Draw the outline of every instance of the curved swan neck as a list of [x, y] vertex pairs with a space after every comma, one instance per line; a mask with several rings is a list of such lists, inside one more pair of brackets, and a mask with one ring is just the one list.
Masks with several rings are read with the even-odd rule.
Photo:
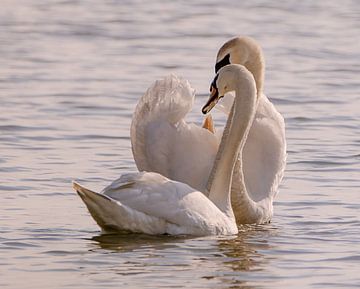
[[262, 50], [261, 48], [255, 41], [251, 40], [246, 40], [249, 50], [248, 48], [249, 54], [247, 60], [244, 64], [247, 69], [253, 74], [255, 80], [258, 98], [262, 94], [263, 90], [264, 77], [265, 67], [265, 62]]
[[252, 74], [253, 74], [256, 84], [257, 94], [259, 98], [262, 94], [263, 93], [264, 73], [264, 60], [261, 53], [257, 55], [256, 55], [254, 60], [252, 60], [248, 61], [245, 65]]
[[[242, 152], [256, 110], [256, 91], [253, 78], [248, 72], [245, 79], [243, 75], [240, 76], [246, 81], [236, 82], [235, 87], [236, 94], [233, 106], [229, 116], [220, 146], [212, 172], [213, 178], [209, 182], [209, 199], [213, 201], [216, 206], [230, 217], [234, 218], [234, 216], [231, 204], [231, 187], [234, 165], [240, 153], [240, 162], [242, 162]], [[242, 174], [241, 180], [242, 186], [246, 194], [246, 189], [243, 176]], [[227, 194], [226, 198], [223, 194]]]

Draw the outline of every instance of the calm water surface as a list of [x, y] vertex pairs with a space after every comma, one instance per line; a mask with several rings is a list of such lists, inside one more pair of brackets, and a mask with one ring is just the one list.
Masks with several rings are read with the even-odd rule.
[[[359, 97], [360, 49], [360, 7], [358, 1], [223, 1], [102, 1], [18, 1], [2, 0], [0, 14], [0, 239], [0, 288], [149, 288], [360, 288], [360, 152], [360, 101]], [[129, 128], [133, 111], [138, 99], [154, 80], [170, 73], [175, 73], [188, 79], [199, 94], [190, 120], [201, 123], [200, 107], [207, 95], [217, 49], [229, 38], [241, 34], [254, 36], [263, 47], [267, 63], [265, 91], [286, 119], [288, 148], [287, 171], [275, 204], [275, 215], [270, 225], [242, 227], [237, 237], [228, 238], [196, 238], [152, 237], [140, 235], [102, 235], [81, 201], [71, 188], [71, 179], [77, 179], [94, 189], [100, 189], [123, 172], [136, 170], [132, 156], [129, 137]]]

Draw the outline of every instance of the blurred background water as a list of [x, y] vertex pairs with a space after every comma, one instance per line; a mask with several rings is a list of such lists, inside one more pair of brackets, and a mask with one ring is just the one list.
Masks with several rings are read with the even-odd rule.
[[[360, 98], [360, 6], [358, 0], [288, 1], [110, 1], [1, 0], [0, 16], [0, 288], [11, 288], [148, 288], [360, 288], [360, 246], [360, 152], [359, 124]], [[287, 120], [288, 162], [285, 177], [275, 203], [275, 215], [271, 224], [243, 227], [235, 238], [194, 238], [152, 237], [140, 235], [102, 236], [81, 201], [71, 188], [71, 180], [76, 178], [94, 189], [100, 189], [125, 171], [136, 171], [130, 147], [129, 128], [133, 111], [139, 98], [155, 79], [174, 73], [188, 79], [197, 92], [197, 99], [190, 120], [201, 123], [200, 109], [206, 98], [213, 71], [216, 52], [223, 42], [236, 35], [250, 35], [262, 44], [267, 63], [265, 91]]]

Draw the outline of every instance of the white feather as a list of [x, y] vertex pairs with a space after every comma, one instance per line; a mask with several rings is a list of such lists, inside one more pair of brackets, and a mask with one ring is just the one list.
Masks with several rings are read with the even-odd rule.
[[191, 123], [187, 123], [185, 119], [186, 114], [191, 110], [194, 100], [194, 91], [186, 80], [179, 78], [173, 74], [161, 80], [157, 80], [146, 92], [137, 105], [133, 116], [131, 128], [131, 139], [134, 158], [139, 171], [149, 171], [159, 173], [173, 180], [184, 182], [194, 188], [201, 191], [205, 190], [210, 171], [218, 149], [219, 139], [206, 129]]

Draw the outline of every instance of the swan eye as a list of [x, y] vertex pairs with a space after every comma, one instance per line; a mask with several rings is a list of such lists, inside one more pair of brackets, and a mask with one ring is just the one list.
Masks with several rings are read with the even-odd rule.
[[216, 63], [215, 68], [215, 73], [216, 73], [223, 67], [227, 65], [231, 64], [230, 61], [230, 54], [227, 54], [223, 59]]

